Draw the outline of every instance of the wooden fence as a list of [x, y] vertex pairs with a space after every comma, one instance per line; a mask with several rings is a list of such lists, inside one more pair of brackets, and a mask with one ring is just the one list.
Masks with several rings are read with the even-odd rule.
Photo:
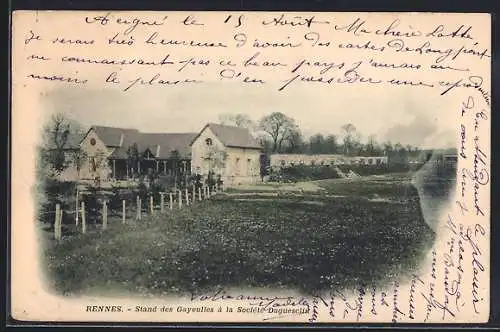
[[[135, 220], [139, 221], [143, 219], [143, 212], [149, 213], [149, 215], [154, 215], [158, 209], [161, 214], [176, 209], [181, 209], [185, 206], [188, 206], [209, 198], [217, 193], [218, 189], [215, 187], [211, 188], [207, 186], [197, 188], [193, 186], [191, 190], [187, 189], [181, 190], [174, 192], [160, 192], [160, 202], [155, 202], [152, 194], [149, 195], [149, 199], [146, 211], [143, 211], [144, 204], [140, 196], [136, 196], [135, 206], [132, 211], [135, 209]], [[67, 212], [67, 214], [75, 214], [75, 225], [79, 231], [84, 234], [88, 231], [88, 208], [83, 197], [77, 197], [76, 211]], [[62, 239], [63, 210], [60, 204], [56, 204], [55, 209], [54, 236], [57, 241]], [[108, 229], [108, 206], [109, 200], [103, 199], [100, 213], [102, 224], [102, 230]], [[121, 221], [123, 225], [127, 222], [127, 202], [124, 198], [121, 203]], [[134, 204], [129, 204], [131, 209]]]

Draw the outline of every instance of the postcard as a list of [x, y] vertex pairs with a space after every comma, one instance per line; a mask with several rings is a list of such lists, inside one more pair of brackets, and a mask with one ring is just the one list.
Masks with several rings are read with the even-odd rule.
[[14, 11], [12, 17], [11, 301], [10, 308], [13, 319], [30, 322], [283, 323], [475, 323], [488, 321], [490, 301], [490, 212], [491, 18], [489, 14], [328, 12], [232, 12]]

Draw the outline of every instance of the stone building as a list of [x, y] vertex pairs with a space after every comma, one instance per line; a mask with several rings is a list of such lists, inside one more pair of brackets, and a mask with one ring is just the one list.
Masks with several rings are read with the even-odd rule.
[[234, 185], [248, 183], [255, 183], [260, 181], [260, 163], [261, 147], [259, 143], [251, 134], [248, 129], [209, 123], [202, 128], [200, 132], [193, 140], [191, 144], [191, 172], [205, 176], [210, 172], [220, 176], [226, 185]]

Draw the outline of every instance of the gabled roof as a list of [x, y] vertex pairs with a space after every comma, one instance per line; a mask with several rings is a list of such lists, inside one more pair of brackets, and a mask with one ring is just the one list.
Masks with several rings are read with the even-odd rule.
[[127, 146], [138, 140], [137, 139], [140, 134], [137, 129], [123, 128], [112, 127], [104, 126], [100, 126], [92, 125], [89, 131], [93, 129], [102, 142], [108, 147], [114, 147]]
[[194, 133], [144, 133], [136, 132], [131, 139], [125, 136], [123, 145], [114, 150], [109, 157], [111, 159], [128, 159], [128, 149], [132, 144], [136, 144], [139, 153], [143, 154], [149, 149], [154, 156], [159, 159], [166, 159], [170, 158], [173, 150], [177, 150], [179, 153], [181, 158], [189, 158], [191, 154], [190, 145], [191, 140], [198, 134]]
[[254, 149], [260, 149], [262, 148], [258, 141], [253, 137], [248, 129], [244, 128], [237, 127], [217, 124], [211, 123], [206, 124], [197, 136], [193, 139], [190, 145], [192, 145], [195, 141], [208, 126], [212, 131], [223, 144], [227, 147], [232, 147]]

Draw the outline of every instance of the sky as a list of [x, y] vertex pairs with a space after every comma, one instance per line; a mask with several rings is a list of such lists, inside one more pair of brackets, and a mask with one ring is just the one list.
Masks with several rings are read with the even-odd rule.
[[281, 112], [295, 119], [303, 134], [309, 136], [316, 133], [340, 135], [342, 125], [352, 123], [361, 135], [361, 139], [365, 140], [369, 135], [375, 135], [379, 142], [390, 140], [394, 143], [409, 144], [426, 148], [454, 147], [456, 143], [456, 123], [450, 120], [450, 104], [445, 97], [440, 97], [438, 93], [426, 94], [416, 93], [409, 89], [397, 92], [374, 88], [366, 89], [351, 88], [347, 91], [341, 88], [313, 89], [293, 89], [279, 93], [271, 89], [262, 87], [244, 88], [236, 84], [214, 83], [203, 86], [133, 89], [125, 93], [115, 89], [89, 90], [70, 88], [49, 91], [40, 98], [44, 115], [56, 112], [63, 112], [87, 127], [94, 124], [137, 129], [144, 132], [197, 132], [208, 122], [218, 122], [220, 114], [246, 113], [255, 121], [272, 112]]

